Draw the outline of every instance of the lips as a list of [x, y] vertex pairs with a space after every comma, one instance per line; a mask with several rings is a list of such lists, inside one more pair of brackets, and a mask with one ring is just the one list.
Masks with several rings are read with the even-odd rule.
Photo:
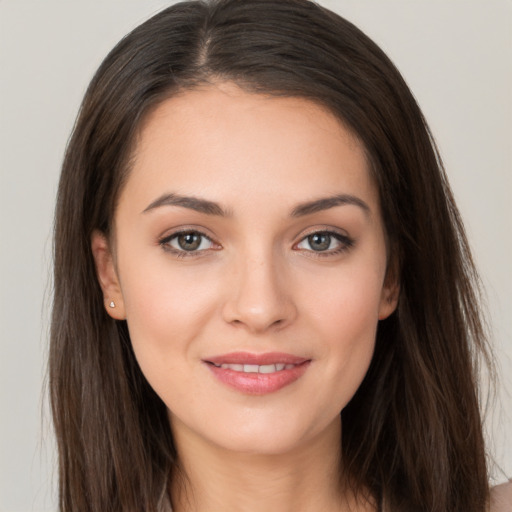
[[224, 384], [243, 393], [260, 395], [277, 391], [299, 379], [306, 371], [311, 360], [289, 354], [276, 352], [261, 354], [255, 354], [243, 352], [237, 352], [213, 357], [204, 360], [213, 375]]

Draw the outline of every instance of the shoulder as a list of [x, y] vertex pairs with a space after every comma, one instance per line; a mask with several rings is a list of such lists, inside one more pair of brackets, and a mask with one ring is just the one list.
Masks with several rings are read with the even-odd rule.
[[512, 512], [512, 480], [510, 481], [496, 486], [491, 489], [490, 512]]

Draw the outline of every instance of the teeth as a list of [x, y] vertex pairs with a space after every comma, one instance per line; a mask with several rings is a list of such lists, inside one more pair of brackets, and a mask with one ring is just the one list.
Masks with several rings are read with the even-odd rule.
[[223, 364], [222, 363], [221, 368], [226, 369], [231, 369], [237, 371], [244, 371], [244, 365], [240, 364]]
[[257, 373], [266, 374], [273, 373], [277, 371], [287, 370], [294, 368], [295, 364], [287, 364], [281, 363], [265, 365], [237, 364], [224, 364], [218, 365], [214, 365], [223, 369], [228, 369], [240, 372], [249, 373]]
[[259, 373], [272, 373], [276, 372], [276, 365], [272, 364], [268, 365], [263, 365], [259, 367]]

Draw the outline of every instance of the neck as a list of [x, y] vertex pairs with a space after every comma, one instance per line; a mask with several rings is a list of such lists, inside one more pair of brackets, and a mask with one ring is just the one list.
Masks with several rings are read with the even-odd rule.
[[173, 512], [199, 512], [215, 510], [257, 512], [276, 510], [283, 512], [316, 512], [320, 510], [327, 512], [368, 510], [356, 504], [353, 494], [348, 492], [348, 486], [342, 486], [340, 473], [341, 420], [336, 420], [329, 428], [316, 438], [289, 453], [272, 454], [252, 453], [235, 453], [210, 444], [181, 428], [175, 432], [175, 439], [178, 450], [182, 478], [175, 478], [171, 486]]

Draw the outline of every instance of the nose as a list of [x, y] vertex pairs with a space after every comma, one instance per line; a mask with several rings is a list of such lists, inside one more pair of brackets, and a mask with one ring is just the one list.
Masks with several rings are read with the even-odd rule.
[[243, 327], [253, 334], [264, 333], [271, 329], [280, 330], [293, 322], [297, 314], [297, 309], [293, 299], [292, 287], [283, 268], [270, 256], [261, 255], [242, 258], [234, 267], [230, 278], [226, 284], [231, 288], [227, 290], [227, 297], [223, 309], [223, 316], [225, 321], [235, 326]]

